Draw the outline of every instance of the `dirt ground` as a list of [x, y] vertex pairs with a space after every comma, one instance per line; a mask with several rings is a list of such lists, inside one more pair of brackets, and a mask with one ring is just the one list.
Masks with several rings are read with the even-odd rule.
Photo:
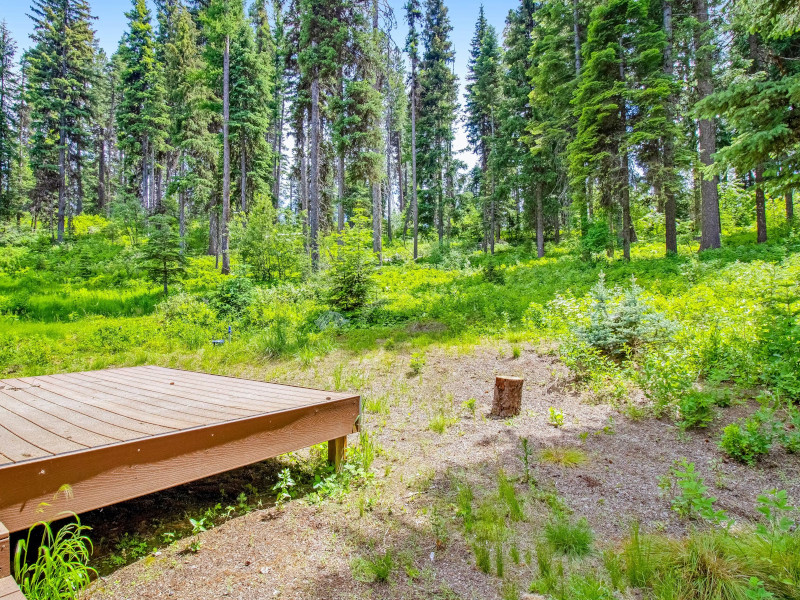
[[[607, 404], [593, 404], [574, 388], [564, 367], [554, 358], [526, 348], [516, 360], [505, 343], [488, 343], [476, 348], [440, 347], [428, 351], [420, 376], [409, 373], [409, 352], [380, 349], [357, 357], [333, 354], [304, 369], [294, 365], [269, 374], [242, 366], [230, 374], [329, 388], [336, 368], [348, 386], [361, 392], [365, 401], [383, 398], [386, 409], [366, 414], [365, 426], [376, 435], [381, 451], [373, 466], [375, 479], [340, 500], [311, 505], [298, 498], [281, 509], [269, 505], [226, 521], [198, 536], [203, 544], [197, 553], [187, 552], [189, 537], [159, 548], [146, 557], [97, 580], [82, 598], [127, 600], [157, 598], [194, 599], [343, 599], [358, 598], [495, 599], [514, 581], [523, 592], [537, 573], [530, 557], [550, 512], [547, 500], [554, 491], [577, 517], [586, 517], [596, 534], [595, 547], [610, 547], [627, 535], [634, 521], [646, 530], [680, 536], [690, 524], [676, 515], [659, 483], [676, 461], [685, 458], [695, 463], [720, 507], [740, 521], [753, 517], [755, 498], [762, 490], [785, 488], [793, 500], [800, 500], [800, 459], [776, 448], [757, 467], [746, 467], [724, 459], [716, 444], [722, 426], [753, 411], [754, 406], [742, 402], [723, 410], [708, 430], [684, 433], [668, 421], [648, 418], [631, 420]], [[154, 519], [177, 520], [199, 507], [219, 502], [220, 488], [233, 490], [237, 482], [252, 481], [255, 488], [270, 489], [280, 468], [294, 463], [282, 458], [89, 514], [85, 518], [101, 548], [124, 532], [152, 530]], [[508, 543], [521, 551], [519, 565], [508, 559], [504, 579], [480, 572], [455, 510], [455, 482], [471, 485], [477, 502], [496, 493], [499, 470], [513, 480], [526, 516], [513, 526]], [[505, 421], [488, 419], [495, 375], [524, 376], [523, 413]], [[572, 469], [539, 460], [540, 450], [551, 447], [579, 447], [589, 460]], [[373, 581], [362, 565], [389, 550], [394, 564], [387, 582]], [[527, 438], [532, 446], [531, 483], [524, 482], [520, 438]], [[550, 407], [564, 412], [564, 426], [557, 428], [547, 423]], [[440, 414], [449, 425], [442, 434], [429, 429], [432, 417]], [[463, 402], [476, 398], [474, 417]]]

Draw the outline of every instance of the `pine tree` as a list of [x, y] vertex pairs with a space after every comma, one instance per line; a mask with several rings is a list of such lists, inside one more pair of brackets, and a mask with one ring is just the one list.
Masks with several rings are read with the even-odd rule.
[[244, 8], [242, 0], [211, 0], [202, 15], [204, 30], [209, 42], [206, 46], [211, 79], [217, 92], [221, 94], [222, 130], [222, 207], [220, 218], [220, 242], [219, 249], [222, 256], [222, 274], [230, 274], [229, 233], [229, 224], [231, 213], [231, 139], [230, 132], [231, 120], [230, 116], [231, 104], [231, 45], [244, 20]]
[[484, 250], [488, 246], [494, 254], [497, 209], [495, 195], [496, 181], [496, 173], [490, 173], [490, 156], [494, 149], [498, 117], [496, 113], [501, 103], [502, 80], [500, 52], [494, 27], [487, 24], [482, 5], [481, 7], [472, 43], [468, 68], [468, 79], [469, 83], [466, 87], [467, 132], [469, 141], [479, 149], [481, 169], [481, 195], [484, 200]]
[[34, 44], [27, 56], [28, 84], [26, 88], [26, 101], [31, 107], [33, 134], [30, 153], [31, 165], [36, 181], [34, 192], [34, 211], [49, 210], [53, 199], [53, 191], [57, 191], [56, 218], [56, 238], [60, 243], [64, 239], [67, 210], [72, 214], [72, 204], [68, 204], [70, 176], [69, 162], [73, 144], [86, 137], [92, 111], [90, 91], [94, 70], [94, 33], [90, 25], [91, 17], [86, 0], [34, 0], [31, 11], [34, 28], [31, 38]]
[[407, 23], [409, 30], [406, 42], [406, 51], [409, 55], [411, 64], [410, 81], [410, 107], [411, 141], [412, 187], [411, 207], [413, 224], [413, 256], [415, 261], [418, 257], [419, 200], [418, 195], [418, 180], [417, 163], [418, 159], [417, 142], [417, 123], [419, 111], [419, 86], [417, 65], [419, 60], [420, 39], [417, 27], [422, 18], [421, 6], [419, 0], [408, 0], [405, 6]]
[[158, 160], [166, 148], [165, 144], [169, 121], [166, 108], [162, 66], [157, 59], [155, 39], [151, 21], [151, 14], [145, 0], [133, 0], [132, 9], [126, 13], [129, 26], [119, 46], [118, 59], [122, 67], [119, 78], [119, 101], [116, 112], [118, 145], [124, 156], [123, 164], [125, 183], [124, 193], [130, 197], [136, 198], [146, 210], [160, 209], [162, 198], [156, 186], [161, 166]]
[[[572, 60], [573, 26], [573, 8], [561, 0], [553, 0], [530, 16], [537, 20], [538, 26], [533, 30], [530, 51], [531, 65], [527, 71], [530, 81], [530, 115], [526, 135], [522, 138], [530, 147], [530, 155], [527, 160], [527, 178], [532, 190], [528, 193], [531, 204], [528, 214], [535, 233], [538, 257], [544, 256], [544, 226], [546, 201], [554, 196], [563, 196], [568, 181], [565, 157], [568, 144], [573, 140], [576, 123], [570, 105], [576, 87], [578, 75], [576, 63]], [[586, 215], [586, 199], [583, 195], [584, 186], [578, 182], [572, 187], [575, 191], [577, 212], [583, 229]], [[553, 220], [558, 231], [560, 203], [555, 201]]]
[[16, 45], [11, 36], [5, 21], [0, 23], [0, 219], [8, 218], [14, 210], [16, 202], [14, 180], [14, 163], [19, 156], [17, 128], [17, 118], [14, 110], [18, 91], [18, 77], [14, 70], [14, 58], [16, 51]]
[[579, 119], [576, 138], [570, 145], [570, 169], [574, 185], [579, 187], [588, 178], [594, 179], [599, 187], [602, 206], [606, 209], [610, 226], [613, 225], [617, 204], [622, 212], [621, 235], [625, 260], [629, 260], [632, 227], [630, 215], [630, 140], [628, 136], [629, 100], [630, 92], [627, 81], [626, 51], [631, 43], [634, 28], [640, 17], [635, 0], [610, 0], [592, 10], [586, 42], [583, 47], [584, 66], [574, 102]]
[[[696, 24], [694, 34], [695, 72], [697, 100], [702, 101], [713, 93], [712, 71], [713, 67], [713, 33], [709, 21], [709, 0], [693, 0]], [[718, 188], [719, 175], [708, 176], [701, 169], [700, 180], [702, 206], [701, 210], [702, 224], [700, 250], [719, 248], [721, 244], [721, 233]], [[714, 121], [709, 118], [700, 118], [698, 122], [699, 138], [699, 156], [702, 166], [706, 169], [714, 164], [713, 157], [716, 151], [716, 129]]]
[[199, 31], [188, 9], [177, 0], [169, 0], [160, 7], [159, 25], [159, 36], [164, 65], [166, 96], [169, 120], [169, 140], [170, 154], [168, 159], [169, 183], [167, 192], [171, 195], [177, 193], [179, 230], [182, 241], [186, 233], [187, 213], [192, 206], [204, 207], [208, 204], [215, 188], [214, 178], [218, 152], [217, 138], [211, 130], [214, 116], [210, 109], [214, 101], [214, 96], [203, 76], [207, 68], [199, 49]]
[[187, 259], [181, 249], [179, 234], [176, 227], [175, 218], [170, 215], [157, 213], [151, 216], [148, 221], [148, 238], [141, 250], [140, 266], [154, 283], [162, 285], [164, 294], [168, 295], [168, 286], [183, 277], [186, 271]]
[[449, 167], [452, 158], [450, 150], [454, 134], [454, 128], [458, 107], [458, 90], [457, 79], [453, 71], [454, 51], [450, 34], [452, 30], [447, 8], [442, 0], [426, 0], [425, 25], [422, 33], [424, 48], [420, 69], [420, 116], [417, 130], [420, 167], [424, 192], [423, 216], [438, 232], [439, 244], [443, 244], [445, 208], [445, 174]]

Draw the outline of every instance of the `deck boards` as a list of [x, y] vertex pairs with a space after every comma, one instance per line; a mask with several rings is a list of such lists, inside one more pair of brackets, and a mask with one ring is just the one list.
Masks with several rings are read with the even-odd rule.
[[0, 600], [25, 600], [25, 599], [16, 583], [12, 577], [8, 576], [9, 577], [0, 578]]
[[[340, 438], [356, 430], [360, 404], [359, 396], [159, 367], [145, 366], [0, 380], [0, 520], [13, 532], [44, 518], [55, 518], [63, 511], [82, 512], [197, 479], [325, 441]], [[58, 493], [66, 483], [71, 489], [70, 494]]]

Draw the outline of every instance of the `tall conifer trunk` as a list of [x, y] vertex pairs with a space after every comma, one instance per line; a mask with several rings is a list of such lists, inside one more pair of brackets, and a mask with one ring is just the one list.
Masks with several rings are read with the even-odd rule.
[[[664, 179], [660, 184], [663, 200], [665, 224], [665, 247], [667, 255], [678, 253], [677, 240], [676, 212], [677, 212], [674, 176], [674, 137], [670, 129], [664, 132], [662, 153]], [[663, 14], [663, 24], [666, 40], [663, 67], [671, 85], [674, 69], [672, 54], [673, 47], [672, 0], [663, 0], [662, 8]], [[665, 120], [668, 128], [672, 127], [674, 96], [671, 92], [665, 103]]]
[[543, 207], [543, 193], [541, 180], [536, 183], [535, 193], [536, 195], [536, 233], [537, 255], [541, 259], [544, 255], [544, 230]]
[[418, 257], [418, 195], [417, 172], [416, 120], [417, 112], [417, 59], [415, 53], [412, 57], [412, 75], [411, 106], [411, 123], [412, 177], [412, 192], [411, 205], [413, 224], [413, 256], [415, 261]]
[[793, 191], [789, 191], [785, 193], [785, 212], [787, 221], [792, 221], [794, 218]]
[[[713, 93], [712, 72], [712, 57], [708, 49], [704, 48], [705, 35], [708, 30], [709, 18], [707, 0], [693, 0], [695, 15], [697, 22], [694, 33], [695, 64], [697, 85], [697, 100], [701, 101]], [[701, 235], [700, 250], [719, 248], [721, 244], [720, 217], [718, 193], [718, 176], [707, 178], [700, 170], [701, 206]], [[699, 130], [699, 156], [704, 168], [713, 164], [713, 155], [716, 151], [716, 128], [712, 119], [700, 119], [698, 124]]]
[[222, 274], [230, 274], [230, 260], [228, 242], [228, 224], [230, 212], [230, 143], [229, 134], [230, 100], [230, 36], [226, 34], [224, 43], [223, 60], [223, 189], [221, 230]]
[[311, 135], [310, 144], [311, 166], [308, 209], [310, 232], [310, 247], [312, 270], [317, 271], [319, 261], [318, 238], [319, 216], [319, 185], [320, 181], [319, 164], [320, 126], [319, 95], [319, 75], [316, 69], [311, 84]]

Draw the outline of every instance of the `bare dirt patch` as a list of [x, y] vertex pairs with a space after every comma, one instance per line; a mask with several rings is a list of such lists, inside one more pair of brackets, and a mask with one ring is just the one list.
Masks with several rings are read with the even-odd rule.
[[[588, 518], [600, 545], [624, 538], [634, 520], [648, 530], [681, 535], [688, 525], [675, 514], [657, 483], [676, 461], [684, 457], [695, 463], [721, 507], [740, 520], [753, 517], [756, 494], [772, 488], [785, 488], [794, 499], [800, 497], [799, 459], [776, 449], [754, 469], [724, 459], [716, 444], [721, 427], [753, 410], [752, 406], [738, 405], [724, 410], [709, 430], [684, 433], [667, 421], [648, 419], [631, 421], [610, 406], [588, 403], [575, 391], [563, 366], [554, 358], [527, 350], [514, 360], [507, 345], [491, 343], [474, 349], [444, 346], [429, 350], [420, 376], [408, 376], [410, 352], [379, 350], [355, 357], [336, 353], [299, 372], [283, 368], [272, 375], [287, 383], [332, 387], [334, 374], [361, 391], [365, 400], [386, 396], [379, 411], [365, 416], [365, 425], [375, 434], [383, 451], [374, 464], [375, 478], [370, 484], [347, 495], [343, 501], [311, 506], [298, 499], [283, 509], [268, 507], [230, 520], [200, 535], [202, 546], [197, 554], [185, 552], [187, 538], [97, 581], [84, 597], [126, 599], [142, 598], [333, 599], [366, 598], [499, 598], [503, 580], [480, 571], [455, 509], [455, 482], [470, 484], [477, 502], [496, 494], [499, 470], [513, 480], [526, 517], [515, 525], [507, 543], [519, 549], [520, 565], [507, 560], [505, 581], [515, 581], [525, 590], [537, 568], [527, 562], [550, 512], [547, 499], [554, 492], [577, 515]], [[217, 502], [220, 487], [234, 488], [246, 481], [263, 490], [273, 484], [278, 470], [290, 462], [280, 459], [141, 499], [86, 516], [99, 540], [148, 526], [148, 519], [181, 520], [196, 507]], [[495, 376], [500, 374], [525, 377], [522, 415], [511, 420], [488, 419]], [[538, 461], [540, 450], [555, 446], [578, 448], [588, 460], [572, 468]], [[375, 582], [368, 562], [389, 552], [393, 566], [387, 582]], [[530, 440], [533, 485], [523, 481], [520, 438]], [[238, 366], [226, 372], [251, 377], [267, 377], [255, 367]], [[556, 428], [547, 423], [550, 406], [564, 413], [564, 426]], [[474, 417], [467, 401], [474, 397]], [[440, 434], [434, 421], [445, 424]]]

